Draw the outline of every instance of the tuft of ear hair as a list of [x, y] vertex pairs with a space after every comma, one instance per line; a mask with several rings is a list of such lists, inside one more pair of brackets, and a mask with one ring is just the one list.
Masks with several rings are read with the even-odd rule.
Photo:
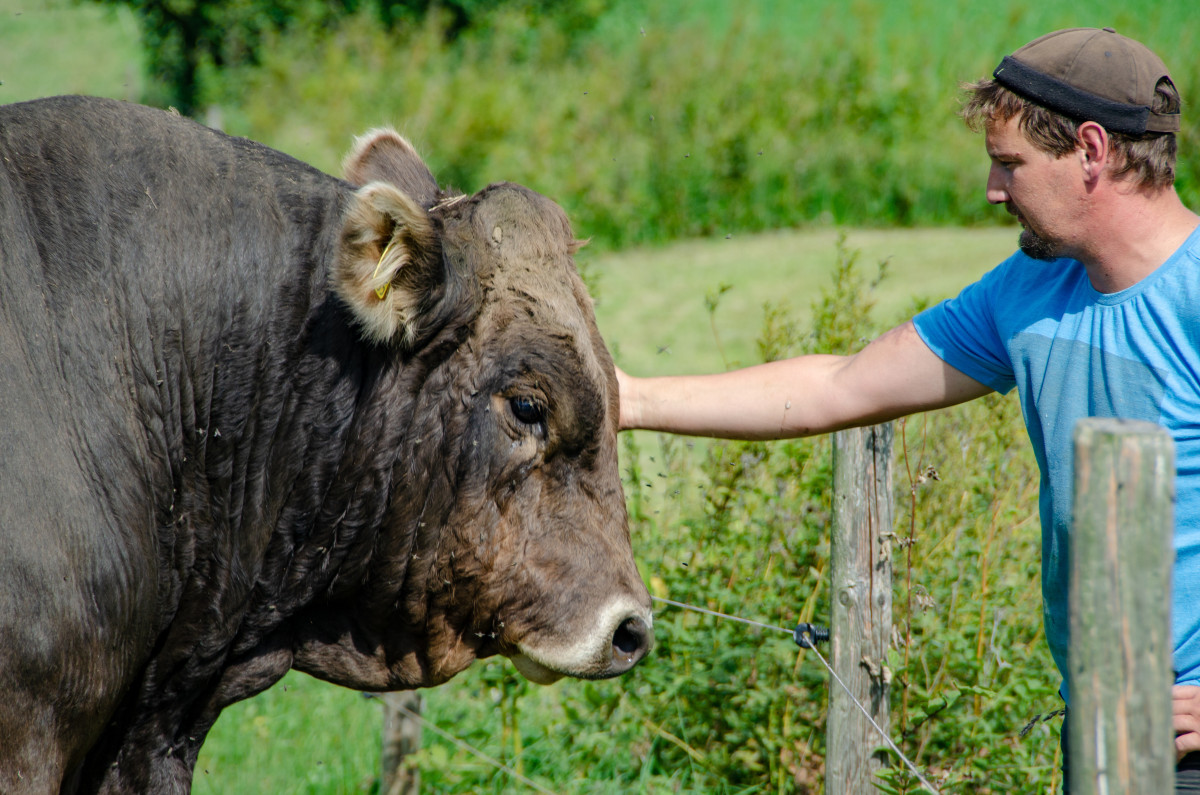
[[437, 240], [429, 215], [415, 200], [393, 185], [383, 182], [372, 182], [359, 189], [355, 194], [345, 216], [338, 259], [332, 275], [334, 290], [348, 306], [365, 336], [375, 343], [410, 346], [418, 334], [422, 300], [432, 287], [440, 257]]

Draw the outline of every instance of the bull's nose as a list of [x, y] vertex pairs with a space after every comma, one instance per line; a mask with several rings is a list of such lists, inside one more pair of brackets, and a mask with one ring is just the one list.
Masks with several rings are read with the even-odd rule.
[[612, 643], [612, 673], [616, 675], [627, 671], [643, 658], [651, 646], [652, 635], [648, 625], [640, 616], [633, 616], [623, 620], [614, 633]]

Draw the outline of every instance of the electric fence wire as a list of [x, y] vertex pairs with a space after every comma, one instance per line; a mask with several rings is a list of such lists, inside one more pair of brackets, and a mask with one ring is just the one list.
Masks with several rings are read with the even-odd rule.
[[555, 792], [548, 789], [474, 747], [446, 732], [414, 711], [402, 705], [396, 704], [395, 708], [443, 738], [500, 770], [533, 789], [545, 795], [559, 795]]
[[[546, 788], [442, 729], [416, 712], [401, 705], [395, 705], [396, 709], [448, 741], [516, 779], [544, 795], [558, 795], [553, 791]], [[805, 648], [812, 650], [826, 669], [888, 746], [902, 761], [923, 787], [935, 795], [939, 795], [938, 790], [934, 788], [911, 761], [906, 757], [853, 694], [813, 644], [809, 643]], [[651, 596], [653, 600], [676, 607], [774, 631], [779, 631], [795, 637], [796, 631], [660, 597]]]
[[[801, 646], [814, 652], [822, 664], [887, 745], [902, 761], [923, 787], [935, 795], [939, 795], [938, 791], [921, 773], [914, 764], [905, 756], [882, 728], [878, 724], [816, 648], [812, 642], [805, 646]], [[715, 611], [664, 598], [652, 596], [653, 600], [681, 608], [767, 629], [779, 631], [792, 635], [796, 635], [793, 630]]]

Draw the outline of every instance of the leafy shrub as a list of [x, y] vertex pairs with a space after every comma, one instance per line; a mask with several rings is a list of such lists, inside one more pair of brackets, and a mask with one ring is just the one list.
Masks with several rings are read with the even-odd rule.
[[[146, 97], [153, 104], [174, 105], [186, 114], [198, 113], [200, 99], [216, 90], [226, 73], [259, 66], [266, 43], [277, 35], [307, 35], [325, 30], [357, 12], [388, 31], [414, 25], [430, 15], [439, 17], [447, 43], [481, 22], [497, 5], [496, 0], [208, 0], [204, 2], [168, 0], [93, 0], [101, 4], [127, 7], [135, 14], [151, 80]], [[509, 8], [524, 14], [549, 15], [560, 30], [569, 32], [588, 29], [600, 10], [595, 0], [559, 5], [547, 0], [506, 0]]]
[[[986, 164], [981, 141], [957, 120], [960, 81], [988, 75], [1001, 55], [1045, 30], [1077, 23], [1075, 6], [1054, 0], [1002, 16], [966, 3], [923, 7], [872, 0], [787, 4], [750, 0], [732, 14], [727, 3], [617, 3], [583, 20], [532, 12], [528, 4], [506, 3], [448, 42], [449, 16], [435, 14], [388, 31], [366, 10], [334, 24], [267, 35], [258, 68], [227, 71], [211, 83], [204, 101], [223, 106], [229, 130], [264, 140], [333, 171], [354, 135], [369, 127], [392, 122], [417, 143], [442, 181], [470, 191], [498, 178], [522, 182], [562, 202], [582, 235], [607, 248], [829, 222], [875, 226], [988, 223], [1005, 219], [982, 199]], [[1152, 21], [1110, 1], [1095, 12], [1132, 35], [1145, 35], [1173, 66], [1185, 97], [1200, 89], [1200, 69], [1186, 44], [1190, 6], [1165, 3]], [[1200, 118], [1186, 117], [1178, 184], [1185, 201], [1199, 202]]]

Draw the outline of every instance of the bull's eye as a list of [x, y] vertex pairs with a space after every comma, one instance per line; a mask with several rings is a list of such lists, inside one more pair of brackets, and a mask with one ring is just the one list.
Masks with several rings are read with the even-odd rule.
[[510, 407], [517, 420], [528, 425], [540, 425], [544, 420], [544, 412], [541, 406], [534, 400], [527, 396], [520, 395], [510, 398]]

